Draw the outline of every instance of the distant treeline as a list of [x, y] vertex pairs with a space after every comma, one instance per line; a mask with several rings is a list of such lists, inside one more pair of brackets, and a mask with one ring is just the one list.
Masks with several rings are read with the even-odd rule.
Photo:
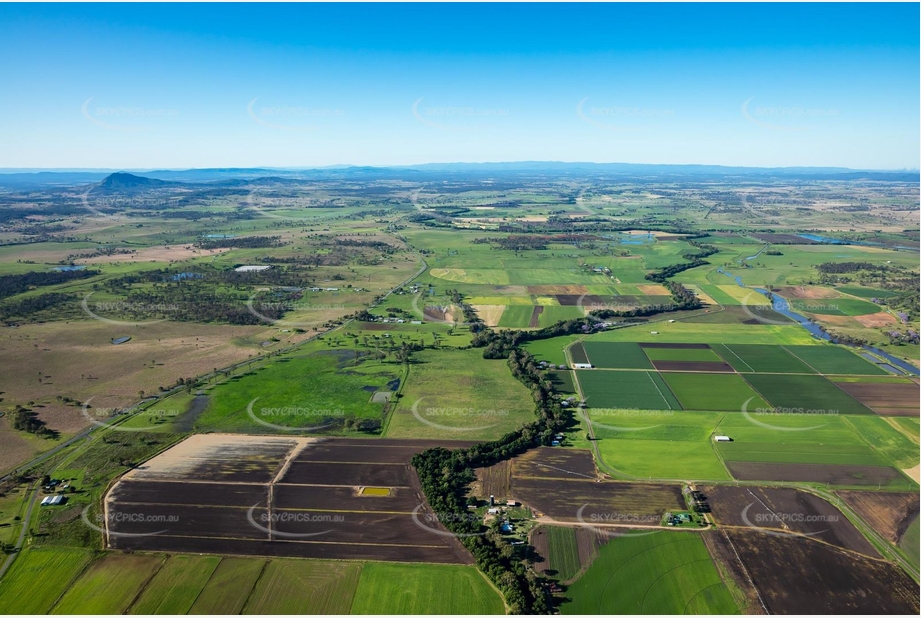
[[881, 265], [877, 265], [867, 262], [852, 262], [829, 262], [818, 264], [815, 268], [822, 273], [831, 274], [848, 273], [862, 271], [880, 271], [887, 270], [887, 266]]
[[65, 271], [35, 272], [0, 276], [0, 300], [29, 290], [30, 288], [47, 286], [65, 283], [69, 281], [90, 278], [101, 273], [97, 270], [69, 270]]
[[206, 239], [198, 242], [197, 245], [202, 249], [235, 248], [262, 248], [277, 247], [282, 245], [279, 236], [246, 236], [248, 237], [211, 239]]

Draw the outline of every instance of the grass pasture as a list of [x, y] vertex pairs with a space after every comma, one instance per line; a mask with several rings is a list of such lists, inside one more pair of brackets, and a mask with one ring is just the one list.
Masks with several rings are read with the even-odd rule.
[[534, 308], [532, 305], [510, 305], [504, 310], [497, 326], [507, 328], [528, 328]]
[[362, 570], [350, 612], [357, 615], [470, 614], [504, 614], [504, 604], [500, 595], [473, 566], [421, 564], [417, 565], [399, 564], [367, 563]]
[[207, 583], [198, 595], [190, 609], [188, 614], [231, 615], [240, 614], [249, 596], [261, 574], [268, 564], [264, 561], [256, 559], [224, 557], [212, 573]]
[[550, 569], [556, 572], [556, 576], [563, 581], [569, 580], [577, 574], [581, 567], [575, 528], [556, 526], [549, 526], [544, 529], [549, 538], [549, 551], [548, 560]]
[[660, 531], [654, 534], [616, 537], [600, 548], [597, 558], [585, 573], [566, 591], [573, 602], [562, 604], [562, 612], [566, 614], [706, 614], [736, 614], [740, 611], [722, 580], [700, 536], [694, 533]]
[[404, 438], [495, 439], [533, 419], [534, 403], [527, 389], [512, 376], [504, 361], [483, 359], [481, 349], [465, 350], [427, 350], [416, 354], [398, 406], [394, 410], [385, 431], [387, 437]]

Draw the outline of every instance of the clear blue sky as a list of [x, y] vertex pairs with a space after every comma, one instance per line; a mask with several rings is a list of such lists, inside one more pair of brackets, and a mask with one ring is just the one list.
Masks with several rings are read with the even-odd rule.
[[486, 5], [2, 5], [0, 14], [0, 167], [86, 167], [127, 168], [255, 166], [383, 165], [433, 162], [541, 160], [787, 166], [808, 165], [884, 169], [919, 168], [919, 8], [918, 4]]

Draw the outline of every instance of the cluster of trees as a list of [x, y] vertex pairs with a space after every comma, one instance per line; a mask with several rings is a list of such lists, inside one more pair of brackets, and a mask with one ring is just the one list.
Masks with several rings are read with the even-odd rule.
[[205, 239], [198, 242], [196, 245], [203, 249], [232, 248], [268, 248], [281, 246], [280, 236], [246, 236], [248, 237], [230, 238]]
[[710, 264], [704, 258], [719, 252], [716, 246], [699, 243], [692, 239], [688, 239], [687, 243], [699, 250], [695, 252], [685, 252], [681, 257], [689, 261], [666, 266], [646, 275], [645, 279], [658, 283], [665, 283], [667, 279], [681, 272], [700, 266]]
[[91, 278], [101, 273], [97, 270], [69, 270], [65, 271], [33, 272], [0, 276], [0, 299], [9, 297], [27, 291], [31, 288], [62, 284], [70, 281]]
[[468, 516], [466, 492], [468, 485], [475, 479], [473, 468], [489, 466], [522, 453], [539, 445], [550, 445], [555, 433], [565, 428], [568, 423], [568, 416], [554, 399], [552, 386], [527, 352], [514, 348], [508, 355], [508, 364], [514, 376], [528, 386], [536, 405], [536, 420], [494, 441], [452, 451], [439, 447], [415, 455], [412, 460], [427, 498], [439, 521], [458, 536], [460, 541], [474, 555], [478, 567], [500, 588], [513, 614], [546, 614], [552, 610], [542, 579], [515, 557], [514, 549], [493, 531], [484, 532], [482, 523]]
[[886, 266], [873, 264], [868, 262], [849, 262], [829, 262], [818, 264], [815, 268], [821, 273], [835, 274], [846, 273], [850, 273], [860, 271], [882, 271], [887, 270]]
[[47, 438], [52, 438], [57, 437], [57, 432], [47, 427], [46, 423], [38, 418], [37, 414], [30, 410], [17, 405], [12, 417], [12, 425], [15, 430], [23, 431]]
[[44, 310], [59, 306], [74, 300], [72, 296], [68, 294], [54, 292], [26, 298], [16, 301], [9, 301], [0, 306], [0, 319], [7, 319], [15, 317], [27, 317]]

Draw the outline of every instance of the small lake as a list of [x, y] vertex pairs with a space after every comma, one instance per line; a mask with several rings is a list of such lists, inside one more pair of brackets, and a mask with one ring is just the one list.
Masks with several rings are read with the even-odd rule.
[[53, 270], [58, 271], [78, 271], [86, 269], [86, 265], [69, 265], [65, 266], [59, 266], [54, 268]]

